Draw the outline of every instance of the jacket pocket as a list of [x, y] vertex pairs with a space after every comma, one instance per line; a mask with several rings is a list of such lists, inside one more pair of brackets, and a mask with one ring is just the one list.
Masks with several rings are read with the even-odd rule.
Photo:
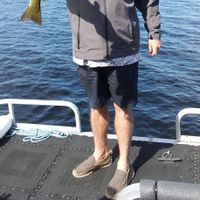
[[77, 27], [78, 25], [77, 30], [77, 48], [80, 49], [80, 11], [78, 11], [78, 18]]
[[135, 24], [133, 15], [131, 6], [130, 9], [128, 6], [127, 10], [128, 9], [129, 24], [129, 34], [131, 39], [134, 39], [135, 33]]

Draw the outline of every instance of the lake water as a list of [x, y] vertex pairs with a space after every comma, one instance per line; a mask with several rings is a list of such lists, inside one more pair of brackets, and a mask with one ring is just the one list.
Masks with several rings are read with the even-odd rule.
[[[28, 0], [3, 0], [0, 5], [0, 98], [50, 99], [55, 100], [68, 100], [74, 102], [79, 108], [81, 113], [82, 131], [90, 131], [88, 102], [84, 90], [79, 81], [76, 70], [76, 66], [72, 63], [71, 42], [71, 33], [66, 8], [66, 2], [62, 0], [51, 1], [51, 0], [41, 2], [42, 6], [43, 26], [38, 26], [31, 22], [24, 23], [18, 20], [28, 4]], [[135, 119], [136, 123], [135, 130], [135, 135], [156, 137], [175, 138], [175, 119], [178, 112], [182, 109], [188, 107], [200, 107], [200, 0], [193, 0], [192, 3], [186, 0], [181, 1], [175, 0], [174, 1], [162, 0], [160, 3], [160, 8], [162, 24], [162, 48], [158, 56], [151, 58], [147, 52], [147, 34], [144, 28], [142, 19], [140, 15], [141, 35], [141, 57], [139, 75], [139, 102], [135, 110]], [[19, 121], [30, 121], [34, 123], [73, 124], [72, 114], [69, 110], [65, 110], [58, 108], [50, 108], [26, 107], [22, 109], [19, 105], [16, 109]], [[184, 118], [183, 123], [184, 132], [188, 134], [199, 134], [200, 126], [200, 118], [192, 116]], [[111, 117], [114, 115], [111, 104], [110, 109]], [[2, 113], [6, 112], [4, 106], [0, 111]], [[111, 122], [110, 132], [113, 132], [113, 126]]]

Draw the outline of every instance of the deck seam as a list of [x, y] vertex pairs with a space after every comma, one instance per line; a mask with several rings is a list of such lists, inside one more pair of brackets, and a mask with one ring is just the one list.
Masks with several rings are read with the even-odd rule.
[[30, 200], [34, 198], [39, 192], [46, 181], [50, 175], [52, 171], [60, 160], [61, 160], [61, 158], [69, 145], [69, 138], [63, 145], [61, 145], [60, 149], [59, 147], [59, 151], [58, 153], [51, 162], [50, 164], [44, 172], [41, 179], [37, 182], [37, 184], [32, 190], [32, 191], [27, 199], [28, 200]]

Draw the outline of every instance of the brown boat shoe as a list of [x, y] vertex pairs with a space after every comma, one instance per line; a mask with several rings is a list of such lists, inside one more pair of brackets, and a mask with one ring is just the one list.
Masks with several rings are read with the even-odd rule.
[[131, 183], [132, 180], [135, 174], [135, 172], [131, 164], [127, 172], [122, 171], [117, 169], [113, 177], [108, 184], [106, 191], [106, 197], [109, 199], [115, 200], [117, 196], [118, 193], [124, 188]]
[[98, 169], [103, 168], [105, 168], [111, 165], [112, 163], [112, 150], [110, 150], [106, 156], [102, 159], [97, 161], [96, 162], [94, 156], [92, 155], [86, 159], [86, 160], [81, 163], [74, 169], [73, 169], [72, 173], [74, 177], [79, 178], [85, 177], [91, 174]]

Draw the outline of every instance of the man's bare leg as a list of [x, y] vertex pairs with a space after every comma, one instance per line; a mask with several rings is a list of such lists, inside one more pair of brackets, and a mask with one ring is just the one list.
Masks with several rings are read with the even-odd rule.
[[93, 136], [94, 142], [94, 151], [92, 156], [90, 156], [85, 160], [75, 167], [72, 171], [73, 176], [79, 178], [81, 178], [89, 175], [99, 168], [104, 168], [109, 166], [112, 164], [112, 160], [111, 153], [108, 149], [107, 142], [107, 132], [109, 121], [107, 106], [104, 106], [98, 109], [91, 109], [91, 124], [94, 137]]
[[115, 128], [118, 140], [119, 150], [119, 159], [117, 165], [117, 169], [114, 174], [112, 178], [108, 184], [106, 189], [106, 193], [105, 194], [108, 199], [114, 199], [116, 198], [116, 194], [129, 184], [130, 184], [134, 175], [134, 170], [130, 164], [129, 158], [131, 142], [133, 127], [133, 116], [131, 107], [124, 109], [120, 108], [117, 104], [114, 103], [115, 115], [115, 121], [114, 119]]
[[114, 103], [115, 115], [115, 122], [114, 120], [116, 134], [117, 134], [119, 149], [119, 158], [118, 162], [117, 169], [119, 169], [126, 172], [128, 170], [129, 166], [129, 155], [130, 151], [131, 141], [133, 130], [133, 125], [134, 127], [133, 120], [133, 115], [132, 111], [131, 106], [129, 108], [125, 109], [120, 108], [117, 104]]
[[91, 116], [90, 114], [91, 121], [91, 125], [94, 138], [94, 154], [95, 160], [98, 160], [107, 154], [109, 150], [108, 151], [107, 138], [107, 132], [109, 124], [109, 118], [108, 109], [107, 105], [103, 106], [103, 107], [96, 109], [91, 108]]

